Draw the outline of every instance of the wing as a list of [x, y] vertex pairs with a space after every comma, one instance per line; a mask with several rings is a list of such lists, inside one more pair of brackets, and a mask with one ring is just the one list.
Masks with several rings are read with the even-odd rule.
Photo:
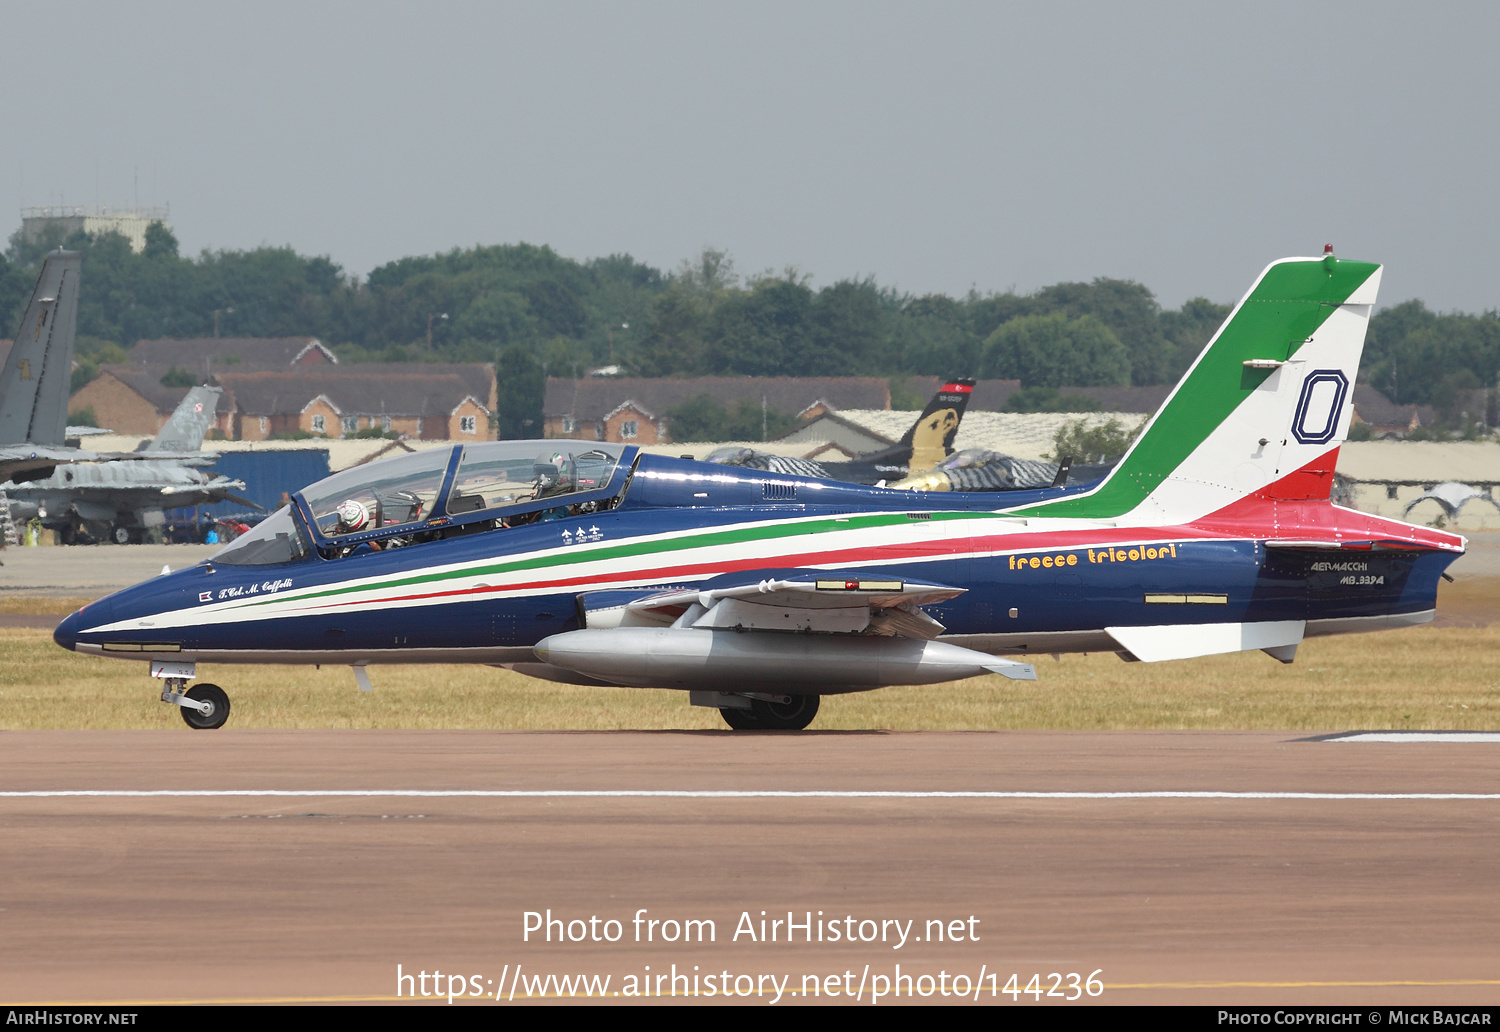
[[929, 684], [992, 672], [1016, 679], [1036, 679], [1032, 666], [935, 640], [945, 628], [920, 607], [959, 596], [965, 589], [933, 582], [892, 578], [865, 570], [767, 570], [718, 578], [695, 587], [599, 592], [578, 597], [581, 630], [553, 635], [537, 645], [535, 655], [543, 663], [616, 684], [724, 691], [764, 691], [778, 688], [796, 693], [857, 691], [894, 684]]
[[645, 626], [678, 626], [684, 628], [890, 634], [935, 640], [945, 627], [919, 608], [961, 595], [965, 589], [924, 581], [895, 579], [854, 571], [791, 570], [762, 572], [757, 580], [746, 582], [743, 575], [716, 579], [696, 588], [624, 592], [605, 592], [582, 596], [580, 603], [586, 627]]

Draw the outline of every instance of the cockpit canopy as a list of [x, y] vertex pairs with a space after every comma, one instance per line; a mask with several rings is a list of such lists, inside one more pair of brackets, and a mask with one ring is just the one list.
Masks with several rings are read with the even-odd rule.
[[[301, 493], [320, 533], [328, 538], [416, 523], [434, 515], [435, 502], [450, 464], [452, 449], [431, 449], [351, 468], [308, 486]], [[340, 516], [341, 505], [347, 512], [350, 501], [364, 513], [364, 520], [356, 522]]]
[[[431, 449], [347, 469], [305, 488], [297, 497], [312, 517], [317, 538], [327, 543], [351, 537], [355, 542], [488, 518], [499, 520], [587, 500], [610, 485], [629, 446], [557, 440], [492, 442]], [[289, 561], [309, 554], [310, 546], [289, 510], [282, 510], [212, 557], [213, 563], [257, 565]]]
[[574, 442], [546, 442], [549, 446], [538, 454], [535, 442], [501, 442], [465, 447], [447, 501], [447, 514], [452, 515], [510, 506], [541, 499], [560, 499], [568, 495], [598, 491], [609, 484], [624, 450], [622, 446], [603, 444], [580, 447]]

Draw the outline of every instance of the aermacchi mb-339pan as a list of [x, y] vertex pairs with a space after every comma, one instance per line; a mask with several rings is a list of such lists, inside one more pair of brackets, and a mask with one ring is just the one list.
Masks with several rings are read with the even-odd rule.
[[111, 595], [66, 618], [54, 633], [59, 645], [82, 653], [146, 661], [190, 726], [221, 727], [230, 705], [219, 686], [190, 683], [197, 663], [347, 663], [367, 689], [369, 663], [490, 663], [560, 682], [688, 691], [692, 704], [718, 707], [731, 728], [800, 729], [812, 720], [822, 695], [955, 680], [989, 672], [1032, 679], [1027, 654], [1106, 650], [1145, 662], [1257, 649], [1290, 664], [1303, 637], [1405, 626], [1432, 619], [1439, 576], [1464, 548], [1464, 538], [1332, 506], [1330, 488], [1380, 267], [1327, 255], [1268, 265], [1117, 466], [1098, 482], [1016, 493], [906, 492], [641, 454], [634, 447], [555, 441], [459, 445], [347, 470], [322, 481], [209, 560]]

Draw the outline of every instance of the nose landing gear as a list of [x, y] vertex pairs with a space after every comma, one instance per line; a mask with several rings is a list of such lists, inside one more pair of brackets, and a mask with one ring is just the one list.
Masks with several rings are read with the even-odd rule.
[[[223, 726], [227, 720], [230, 712], [230, 703], [227, 694], [219, 686], [212, 684], [199, 684], [187, 691], [183, 702], [179, 704], [182, 718], [189, 727], [196, 729], [216, 729]], [[188, 706], [187, 702], [196, 702], [196, 708]]]
[[230, 702], [226, 692], [217, 685], [205, 683], [186, 689], [187, 682], [195, 676], [195, 664], [152, 661], [151, 675], [165, 681], [160, 701], [178, 706], [184, 722], [193, 729], [216, 729], [224, 725], [230, 713]]

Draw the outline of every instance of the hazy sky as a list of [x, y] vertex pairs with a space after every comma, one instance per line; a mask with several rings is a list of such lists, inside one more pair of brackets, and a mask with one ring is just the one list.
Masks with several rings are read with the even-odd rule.
[[1418, 296], [1435, 308], [1475, 311], [1500, 306], [1499, 132], [1500, 4], [1379, 3], [1207, 4], [789, 3], [446, 3], [54, 4], [0, 0], [7, 54], [0, 118], [0, 235], [16, 229], [21, 205], [133, 203], [164, 203], [185, 252], [272, 244], [330, 257], [358, 275], [394, 258], [477, 244], [530, 241], [580, 259], [622, 251], [667, 270], [706, 245], [728, 250], [743, 273], [795, 265], [820, 285], [859, 275], [915, 293], [1031, 289], [1062, 280], [1119, 277], [1145, 282], [1168, 307], [1195, 295], [1234, 301], [1270, 259], [1336, 246], [1339, 254], [1386, 263], [1382, 303]]

